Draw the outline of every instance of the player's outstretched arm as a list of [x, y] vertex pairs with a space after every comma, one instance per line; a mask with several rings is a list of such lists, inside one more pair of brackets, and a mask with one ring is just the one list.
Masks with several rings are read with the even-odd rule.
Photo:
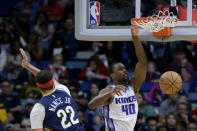
[[144, 81], [146, 77], [147, 69], [147, 60], [144, 49], [141, 43], [138, 38], [139, 28], [136, 26], [132, 26], [131, 28], [131, 32], [132, 36], [135, 49], [136, 55], [138, 60], [138, 64], [137, 62], [134, 72], [134, 76], [131, 81], [131, 83], [134, 87], [135, 91], [135, 93], [138, 93], [141, 85]]
[[125, 90], [125, 87], [120, 85], [116, 86], [114, 90], [112, 87], [106, 87], [106, 88], [101, 90], [99, 93], [99, 95], [94, 98], [88, 103], [88, 107], [91, 109], [95, 109], [100, 106], [106, 105], [110, 103], [112, 99], [112, 97], [116, 94], [120, 96], [122, 95], [121, 92], [121, 91]]
[[[37, 75], [37, 72], [38, 74], [41, 70], [37, 68], [30, 63], [29, 62], [28, 58], [25, 52], [21, 47], [20, 49], [19, 49], [22, 56], [23, 57], [22, 62], [21, 64], [23, 68], [27, 69], [29, 71], [35, 76]], [[59, 84], [55, 79], [54, 84]]]
[[40, 69], [37, 68], [31, 64], [30, 64], [27, 56], [25, 52], [21, 47], [20, 49], [19, 49], [22, 56], [23, 57], [22, 62], [21, 64], [23, 68], [27, 69], [29, 71], [35, 76], [38, 75], [36, 74], [40, 72]]

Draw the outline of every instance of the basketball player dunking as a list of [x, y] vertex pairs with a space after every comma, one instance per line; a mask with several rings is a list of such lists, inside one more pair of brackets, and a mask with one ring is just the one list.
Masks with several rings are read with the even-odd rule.
[[70, 94], [70, 92], [67, 87], [59, 83], [55, 80], [54, 81], [53, 75], [51, 72], [44, 70], [40, 70], [29, 63], [28, 60], [27, 56], [23, 50], [24, 49], [20, 49], [20, 52], [23, 58], [22, 62], [22, 66], [29, 71], [35, 75], [36, 77], [37, 86], [40, 88], [43, 96], [34, 106], [31, 112], [30, 117], [31, 127], [32, 131], [43, 131], [45, 127], [49, 128], [50, 130], [59, 131], [84, 131], [84, 127], [80, 124], [78, 115], [76, 105]]
[[100, 106], [103, 106], [103, 114], [105, 119], [105, 123], [106, 131], [133, 131], [135, 126], [138, 112], [138, 106], [136, 96], [137, 98], [139, 94], [139, 90], [141, 85], [145, 79], [147, 70], [147, 61], [145, 53], [142, 45], [138, 38], [139, 29], [136, 27], [132, 26], [131, 30], [132, 34], [133, 42], [135, 47], [136, 55], [138, 59], [138, 63], [137, 63], [134, 71], [134, 75], [130, 80], [128, 77], [128, 73], [125, 66], [121, 63], [113, 63], [109, 68], [109, 74], [114, 84], [115, 85], [112, 85], [108, 86], [100, 91], [98, 96], [91, 100], [88, 105], [90, 109], [94, 109]]

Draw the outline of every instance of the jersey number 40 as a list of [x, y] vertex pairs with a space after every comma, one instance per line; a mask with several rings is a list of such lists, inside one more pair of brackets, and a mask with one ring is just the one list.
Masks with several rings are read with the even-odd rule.
[[128, 115], [131, 115], [136, 113], [135, 108], [135, 104], [131, 104], [127, 105], [122, 105], [122, 112], [125, 112], [127, 116]]
[[[79, 123], [79, 119], [78, 118], [74, 120], [75, 114], [75, 112], [71, 106], [68, 106], [64, 109], [66, 110], [60, 109], [57, 111], [57, 116], [62, 118], [61, 123], [62, 127], [65, 129], [71, 127], [71, 126], [76, 124]], [[70, 113], [70, 121], [66, 123], [67, 118], [67, 114]]]

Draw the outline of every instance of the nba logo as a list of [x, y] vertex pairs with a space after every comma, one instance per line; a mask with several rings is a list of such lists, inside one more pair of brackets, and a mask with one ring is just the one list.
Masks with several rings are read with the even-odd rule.
[[95, 1], [91, 1], [89, 4], [89, 24], [92, 25], [99, 25], [100, 23], [100, 2]]

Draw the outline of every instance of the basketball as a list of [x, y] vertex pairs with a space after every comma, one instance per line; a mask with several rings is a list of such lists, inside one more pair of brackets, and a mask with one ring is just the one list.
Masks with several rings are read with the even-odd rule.
[[180, 75], [176, 72], [172, 71], [168, 71], [166, 72], [161, 75], [159, 83], [161, 90], [167, 94], [176, 94], [182, 87], [182, 79]]

